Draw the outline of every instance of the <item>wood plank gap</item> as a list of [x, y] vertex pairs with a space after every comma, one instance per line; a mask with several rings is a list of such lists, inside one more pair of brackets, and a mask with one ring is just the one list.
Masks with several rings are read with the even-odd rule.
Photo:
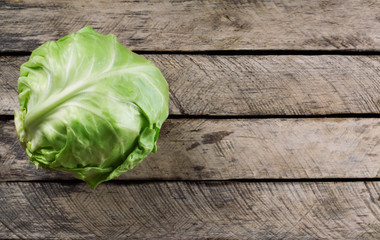
[[[380, 118], [380, 114], [372, 113], [354, 113], [350, 114], [338, 114], [316, 115], [176, 115], [178, 114], [169, 115], [168, 119], [307, 119], [330, 118]], [[0, 115], [0, 121], [14, 120], [14, 114], [10, 115]]]
[[159, 51], [137, 50], [133, 52], [140, 54], [168, 54], [189, 55], [380, 55], [380, 51], [376, 50], [365, 50], [351, 49], [329, 50], [301, 50], [294, 49], [296, 50], [289, 50], [274, 49], [270, 50], [213, 50], [179, 51]]
[[0, 115], [0, 121], [6, 121], [13, 120], [14, 119], [14, 115]]
[[[295, 56], [300, 55], [314, 56], [323, 55], [346, 55], [355, 56], [380, 55], [380, 51], [376, 50], [364, 50], [352, 49], [330, 50], [288, 50], [275, 49], [271, 50], [206, 50], [184, 51], [179, 50], [167, 51], [159, 50], [155, 51], [147, 50], [134, 50], [135, 53], [140, 54], [159, 55], [163, 54], [184, 55], [238, 55], [253, 55], [253, 56], [257, 55], [261, 56], [270, 55], [291, 55]], [[0, 56], [28, 56], [32, 53], [29, 51], [0, 51]]]
[[12, 56], [28, 56], [32, 53], [28, 51], [11, 51], [1, 52], [0, 50], [0, 56], [5, 56], [3, 57]]
[[[344, 183], [355, 182], [380, 182], [380, 178], [302, 178], [280, 179], [274, 179], [270, 178], [266, 179], [206, 179], [202, 180], [186, 179], [156, 179], [143, 179], [140, 180], [136, 179], [132, 180], [124, 179], [116, 179], [109, 181], [109, 183], [116, 184], [132, 184], [155, 183], [175, 182], [192, 183], [207, 183], [230, 182], [240, 182], [263, 183], [290, 183], [294, 182], [301, 183], [312, 183], [325, 182], [329, 183], [340, 182]], [[4, 180], [0, 181], [1, 182], [6, 182], [15, 183], [19, 182], [42, 183], [58, 183], [62, 182], [75, 184], [79, 183], [83, 183], [83, 181], [76, 179], [59, 179], [61, 180], [53, 179], [29, 180], [23, 179], [25, 180]]]
[[312, 118], [310, 119], [325, 118], [380, 118], [380, 114], [376, 113], [343, 113], [339, 114], [335, 114], [315, 115], [183, 115], [175, 114], [169, 115], [168, 119], [307, 119]]

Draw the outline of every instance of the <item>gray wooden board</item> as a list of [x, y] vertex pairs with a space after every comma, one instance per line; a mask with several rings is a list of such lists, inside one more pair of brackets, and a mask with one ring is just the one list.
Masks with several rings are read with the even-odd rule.
[[[189, 180], [256, 179], [328, 178], [373, 178], [380, 177], [380, 119], [373, 118], [355, 119], [325, 119], [221, 119], [217, 120], [205, 119], [170, 119], [163, 126], [158, 143], [158, 152], [151, 155], [134, 169], [118, 178], [124, 180], [150, 180], [155, 179], [176, 180], [180, 179]], [[73, 179], [72, 175], [53, 172], [46, 172], [37, 168], [28, 161], [25, 152], [18, 142], [15, 130], [12, 121], [0, 121], [0, 181]]]
[[304, 1], [300, 0], [290, 1], [275, 0], [271, 1], [262, 0], [254, 1], [163, 1], [159, 0], [139, 1], [109, 1], [96, 0], [78, 1], [74, 0], [62, 1], [46, 0], [28, 1], [19, 1], [5, 0], [0, 3], [0, 51], [31, 51], [44, 42], [50, 40], [55, 40], [88, 25], [105, 34], [112, 33], [116, 35], [124, 45], [136, 50], [163, 50], [167, 51], [198, 50], [270, 50], [274, 49], [291, 50], [297, 49], [328, 50], [345, 49], [368, 50], [380, 50], [380, 23], [379, 19], [380, 3], [376, 1], [341, 0], [337, 1]]
[[[311, 56], [294, 55], [294, 56], [212, 55], [150, 54], [144, 56], [156, 63], [169, 83], [170, 89], [170, 114], [200, 115], [315, 115], [349, 113], [380, 113], [380, 56], [349, 56], [333, 55]], [[18, 104], [17, 97], [17, 81], [20, 66], [28, 57], [4, 56], [0, 58], [0, 114], [12, 114]]]
[[15, 239], [80, 239], [84, 238], [133, 239], [277, 239], [380, 239], [380, 182], [325, 182], [321, 183], [291, 182], [287, 183], [221, 182], [157, 182], [135, 183], [106, 183], [93, 190], [83, 183], [72, 182], [68, 183], [47, 182], [0, 182], [0, 238]]

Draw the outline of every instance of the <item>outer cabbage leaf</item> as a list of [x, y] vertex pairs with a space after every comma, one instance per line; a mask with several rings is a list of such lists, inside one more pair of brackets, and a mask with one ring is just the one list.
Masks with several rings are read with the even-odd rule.
[[28, 154], [30, 161], [45, 169], [66, 171], [85, 181], [94, 188], [100, 183], [118, 176], [136, 165], [151, 152], [156, 152], [156, 143], [161, 126], [168, 116], [168, 85], [158, 68], [153, 63], [134, 53], [120, 44], [114, 35], [103, 35], [95, 31], [90, 27], [85, 27], [78, 32], [68, 35], [57, 41], [48, 41], [32, 52], [28, 62], [21, 66], [18, 82], [20, 109], [15, 111], [15, 123], [19, 139]]

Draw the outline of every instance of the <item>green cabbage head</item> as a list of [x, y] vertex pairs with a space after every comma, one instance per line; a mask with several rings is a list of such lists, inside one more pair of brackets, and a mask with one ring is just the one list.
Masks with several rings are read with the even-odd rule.
[[100, 183], [116, 177], [132, 168], [150, 153], [156, 151], [156, 143], [161, 126], [168, 116], [168, 84], [157, 67], [153, 63], [122, 46], [114, 35], [103, 35], [95, 31], [90, 27], [86, 27], [77, 32], [66, 36], [56, 41], [48, 41], [33, 51], [28, 61], [21, 66], [18, 86], [20, 109], [15, 111], [15, 123], [19, 139], [26, 151], [31, 162], [48, 170], [59, 170], [72, 173], [75, 177], [84, 180], [93, 188]]

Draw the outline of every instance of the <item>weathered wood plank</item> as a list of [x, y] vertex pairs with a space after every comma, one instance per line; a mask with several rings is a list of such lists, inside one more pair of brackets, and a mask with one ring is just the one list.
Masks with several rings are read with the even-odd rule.
[[[267, 183], [237, 182], [181, 182], [131, 183], [127, 184], [111, 183], [101, 185], [94, 191], [82, 183], [43, 183], [9, 182], [0, 184], [0, 229], [8, 229], [20, 238], [37, 239], [55, 238], [60, 239], [87, 238], [138, 239], [197, 239], [201, 238], [216, 239], [364, 239], [380, 239], [380, 203], [379, 198], [380, 182], [314, 183]], [[0, 230], [0, 238], [7, 238], [13, 236]]]
[[[181, 179], [192, 180], [253, 179], [331, 178], [373, 178], [380, 177], [380, 119], [366, 119], [239, 119], [232, 120], [188, 119], [171, 119], [166, 122], [160, 134], [157, 153], [151, 155], [139, 165], [119, 178], [125, 180], [150, 180], [154, 179], [175, 180]], [[12, 121], [1, 121], [0, 126], [0, 181], [74, 179], [68, 174], [36, 170], [35, 166], [27, 160], [26, 155], [18, 142]]]
[[112, 33], [116, 34], [124, 45], [136, 50], [226, 50], [247, 49], [251, 50], [270, 49], [281, 49], [288, 50], [299, 49], [328, 50], [335, 49], [380, 50], [380, 24], [379, 20], [380, 3], [376, 1], [341, 0], [337, 1], [288, 1], [278, 0], [268, 1], [264, 0], [254, 1], [163, 1], [159, 0], [141, 1], [115, 1], [111, 2], [99, 0], [77, 1], [73, 0], [61, 1], [45, 0], [31, 1], [21, 1], [5, 0], [0, 3], [0, 51], [31, 51], [43, 42], [50, 40], [55, 40], [67, 34], [78, 30], [84, 26], [90, 25], [104, 34]]
[[[353, 113], [380, 113], [380, 56], [344, 56], [334, 55], [312, 56], [245, 56], [185, 55], [159, 54], [157, 55], [143, 55], [156, 63], [168, 80], [170, 88], [170, 114], [207, 115], [307, 115]], [[0, 57], [0, 114], [12, 114], [18, 104], [17, 97], [17, 80], [20, 65], [27, 60], [27, 57], [11, 57]]]
[[18, 92], [17, 87], [17, 81], [19, 74], [20, 67], [23, 62], [27, 61], [28, 57], [15, 57], [9, 56], [3, 57], [3, 55], [0, 59], [0, 114], [5, 115], [9, 114], [13, 115], [14, 109], [18, 108], [19, 103], [17, 97]]

